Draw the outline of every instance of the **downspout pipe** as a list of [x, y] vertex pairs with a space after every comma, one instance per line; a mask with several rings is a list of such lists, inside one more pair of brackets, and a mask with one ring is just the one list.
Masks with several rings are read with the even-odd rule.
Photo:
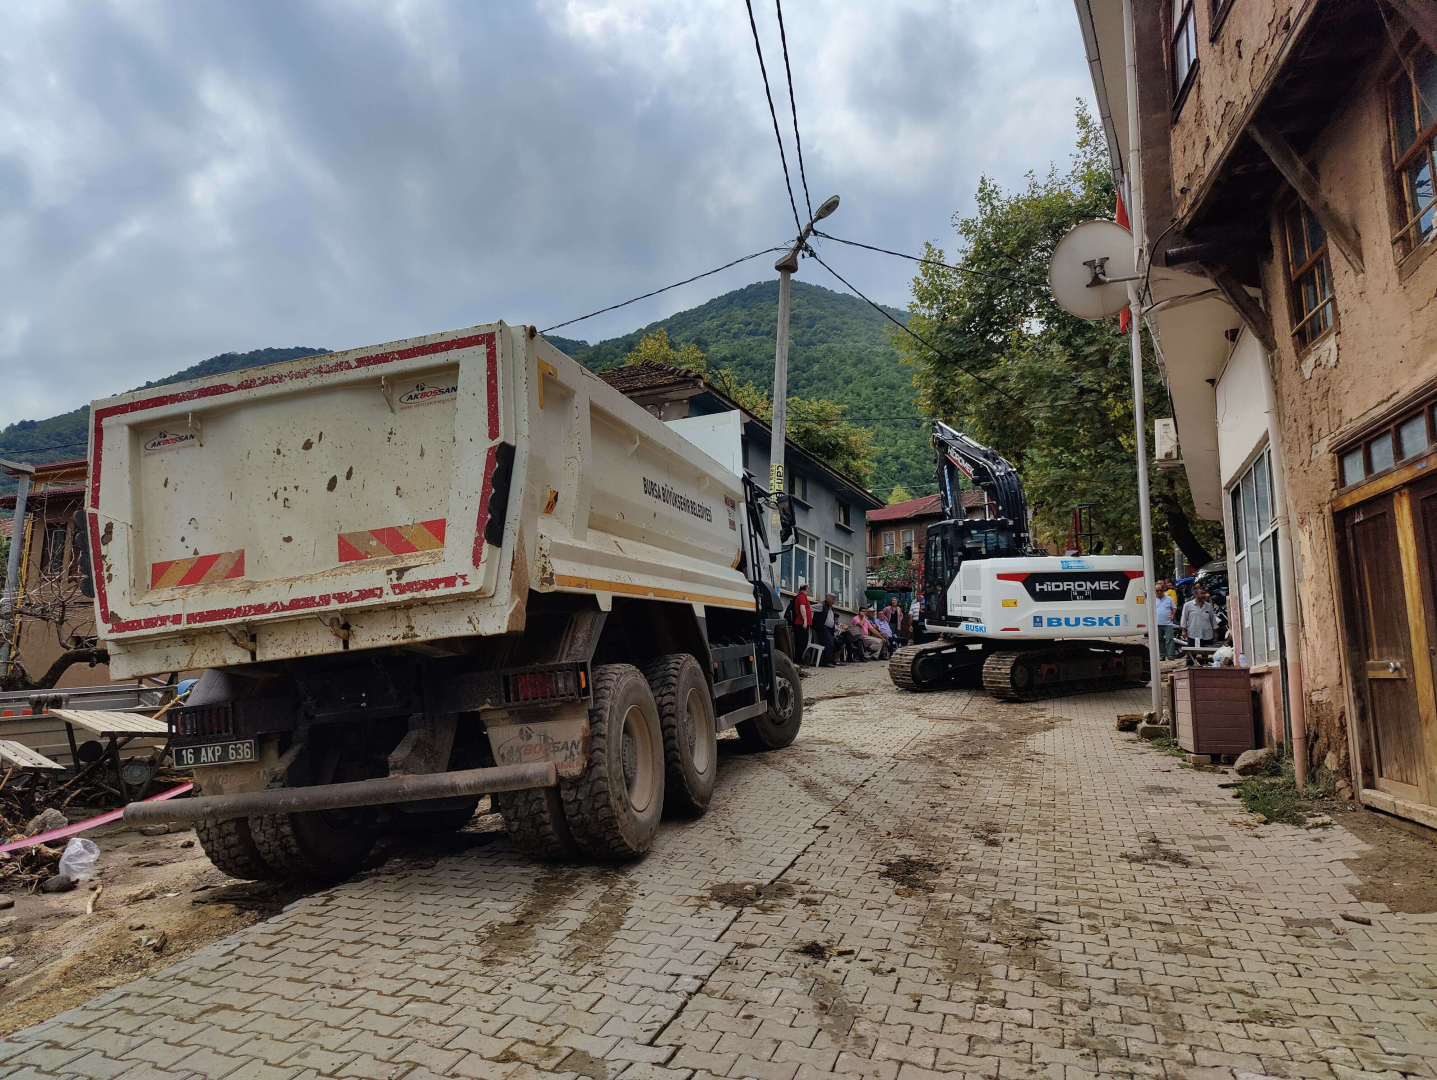
[[1272, 357], [1263, 349], [1267, 370], [1265, 382], [1266, 408], [1274, 485], [1273, 499], [1278, 541], [1280, 603], [1284, 645], [1282, 658], [1287, 676], [1285, 691], [1291, 733], [1295, 783], [1300, 788], [1307, 787], [1309, 768], [1300, 626], [1300, 607], [1297, 595], [1296, 561], [1293, 548], [1292, 516], [1289, 509], [1284, 441], [1276, 404], [1276, 386]]

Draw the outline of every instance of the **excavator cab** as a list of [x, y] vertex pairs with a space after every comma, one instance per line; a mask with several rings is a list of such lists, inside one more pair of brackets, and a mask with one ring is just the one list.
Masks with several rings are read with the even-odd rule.
[[943, 625], [948, 623], [948, 592], [963, 562], [978, 559], [1018, 557], [1024, 553], [1024, 540], [1014, 522], [1007, 518], [971, 520], [949, 520], [931, 526], [927, 531], [923, 578], [924, 616], [926, 624]]

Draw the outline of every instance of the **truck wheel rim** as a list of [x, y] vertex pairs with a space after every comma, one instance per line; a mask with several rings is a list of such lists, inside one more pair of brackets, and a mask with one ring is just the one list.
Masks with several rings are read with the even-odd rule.
[[[682, 735], [686, 743], [688, 754], [696, 773], [703, 776], [712, 768], [711, 754], [711, 743], [708, 730], [707, 715], [702, 694], [698, 688], [692, 688], [687, 696]], [[703, 737], [699, 738], [701, 729]]]
[[792, 717], [794, 701], [794, 689], [788, 680], [780, 676], [775, 679], [776, 704], [775, 711], [781, 721], [786, 722]]
[[648, 808], [654, 793], [654, 763], [649, 719], [640, 705], [632, 705], [625, 713], [623, 726], [622, 747], [622, 769], [629, 802], [635, 812], [641, 813]]

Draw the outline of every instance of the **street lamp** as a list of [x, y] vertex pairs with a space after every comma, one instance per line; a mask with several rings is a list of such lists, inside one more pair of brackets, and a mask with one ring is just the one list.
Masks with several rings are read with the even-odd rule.
[[789, 251], [774, 264], [780, 274], [770, 451], [769, 490], [773, 503], [770, 521], [770, 535], [777, 548], [781, 546], [782, 532], [780, 501], [786, 491], [785, 457], [787, 377], [787, 360], [789, 339], [791, 275], [798, 270], [798, 257], [814, 230], [816, 223], [832, 214], [839, 206], [839, 197], [835, 195], [824, 201], [804, 228]]

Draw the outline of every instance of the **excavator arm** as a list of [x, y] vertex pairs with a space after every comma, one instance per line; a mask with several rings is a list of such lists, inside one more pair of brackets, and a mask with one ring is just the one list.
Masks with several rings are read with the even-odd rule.
[[934, 424], [933, 443], [937, 465], [937, 477], [945, 518], [949, 520], [961, 520], [964, 516], [961, 504], [959, 475], [966, 476], [985, 493], [994, 511], [993, 516], [1011, 521], [1020, 552], [1031, 552], [1033, 548], [1028, 523], [1028, 509], [1021, 481], [1014, 467], [1000, 455], [939, 420]]

